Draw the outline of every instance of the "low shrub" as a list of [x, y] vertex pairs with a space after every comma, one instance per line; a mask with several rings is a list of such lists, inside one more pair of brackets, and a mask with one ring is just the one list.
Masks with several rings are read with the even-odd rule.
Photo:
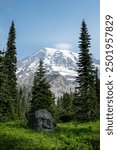
[[100, 137], [99, 132], [100, 134], [99, 127], [99, 121], [95, 121], [97, 122], [79, 123], [61, 123], [57, 124], [57, 129], [56, 131], [52, 133], [48, 132], [40, 132], [38, 133], [32, 130], [28, 129], [26, 124], [21, 122], [16, 122], [0, 123], [0, 150], [99, 150], [100, 148], [100, 140], [99, 142]]

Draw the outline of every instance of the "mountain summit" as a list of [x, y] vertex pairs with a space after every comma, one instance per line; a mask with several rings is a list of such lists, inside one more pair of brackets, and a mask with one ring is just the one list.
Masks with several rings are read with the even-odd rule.
[[[77, 68], [76, 63], [78, 59], [78, 54], [74, 52], [67, 50], [62, 50], [51, 48], [45, 48], [37, 51], [30, 56], [18, 62], [17, 67], [17, 73], [18, 83], [22, 85], [22, 84], [31, 85], [33, 81], [33, 77], [35, 72], [36, 71], [39, 64], [39, 60], [43, 60], [45, 67], [46, 71], [47, 79], [51, 86], [52, 91], [54, 92], [56, 97], [61, 95], [62, 93], [66, 91], [73, 90], [75, 85], [75, 78], [77, 74], [76, 70]], [[94, 60], [94, 65], [99, 67], [99, 64], [97, 60]]]

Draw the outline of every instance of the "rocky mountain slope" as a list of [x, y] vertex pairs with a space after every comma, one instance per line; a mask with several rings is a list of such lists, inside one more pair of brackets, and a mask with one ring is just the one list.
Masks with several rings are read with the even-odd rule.
[[[67, 91], [74, 90], [75, 84], [75, 78], [77, 74], [76, 71], [77, 68], [76, 63], [78, 59], [78, 54], [74, 52], [67, 50], [62, 50], [50, 48], [45, 48], [40, 50], [39, 50], [34, 53], [30, 56], [26, 58], [21, 61], [19, 61], [17, 65], [18, 65], [17, 73], [18, 83], [22, 85], [32, 85], [33, 79], [34, 74], [38, 67], [39, 61], [40, 59], [44, 61], [44, 64], [46, 69], [46, 73], [47, 79], [51, 86], [52, 91], [54, 92], [56, 97], [60, 96], [63, 92]], [[99, 62], [98, 60], [94, 60], [94, 65], [99, 67]]]

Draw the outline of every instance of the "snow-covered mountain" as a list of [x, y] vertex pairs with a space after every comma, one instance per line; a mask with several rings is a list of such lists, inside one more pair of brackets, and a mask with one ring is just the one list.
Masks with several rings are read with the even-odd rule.
[[[60, 96], [63, 92], [71, 90], [73, 90], [75, 85], [75, 78], [77, 74], [76, 71], [77, 68], [76, 63], [78, 59], [78, 54], [74, 52], [67, 50], [62, 50], [50, 48], [45, 48], [40, 50], [39, 50], [34, 53], [30, 56], [18, 62], [17, 73], [18, 83], [21, 84], [32, 85], [33, 79], [34, 74], [38, 67], [40, 59], [44, 61], [44, 63], [46, 70], [47, 79], [51, 86], [52, 91], [54, 92], [56, 96]], [[99, 62], [98, 60], [94, 60], [94, 64], [99, 67]]]

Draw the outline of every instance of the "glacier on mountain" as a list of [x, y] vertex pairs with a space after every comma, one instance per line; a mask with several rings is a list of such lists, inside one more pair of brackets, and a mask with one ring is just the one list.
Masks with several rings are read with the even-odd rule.
[[[64, 92], [74, 89], [75, 83], [75, 78], [77, 74], [76, 69], [77, 71], [77, 67], [76, 63], [78, 60], [78, 53], [73, 52], [68, 50], [61, 50], [53, 48], [44, 48], [42, 49], [37, 51], [30, 56], [18, 62], [17, 67], [17, 73], [18, 83], [21, 84], [28, 85], [32, 85], [33, 79], [34, 74], [37, 69], [39, 64], [39, 60], [43, 60], [45, 67], [46, 71], [46, 75], [51, 86], [52, 91], [54, 91], [55, 95], [58, 96], [62, 94]], [[95, 60], [97, 61], [94, 61], [94, 65], [99, 68], [99, 63], [96, 63], [99, 61]], [[58, 86], [59, 84], [59, 88]]]

